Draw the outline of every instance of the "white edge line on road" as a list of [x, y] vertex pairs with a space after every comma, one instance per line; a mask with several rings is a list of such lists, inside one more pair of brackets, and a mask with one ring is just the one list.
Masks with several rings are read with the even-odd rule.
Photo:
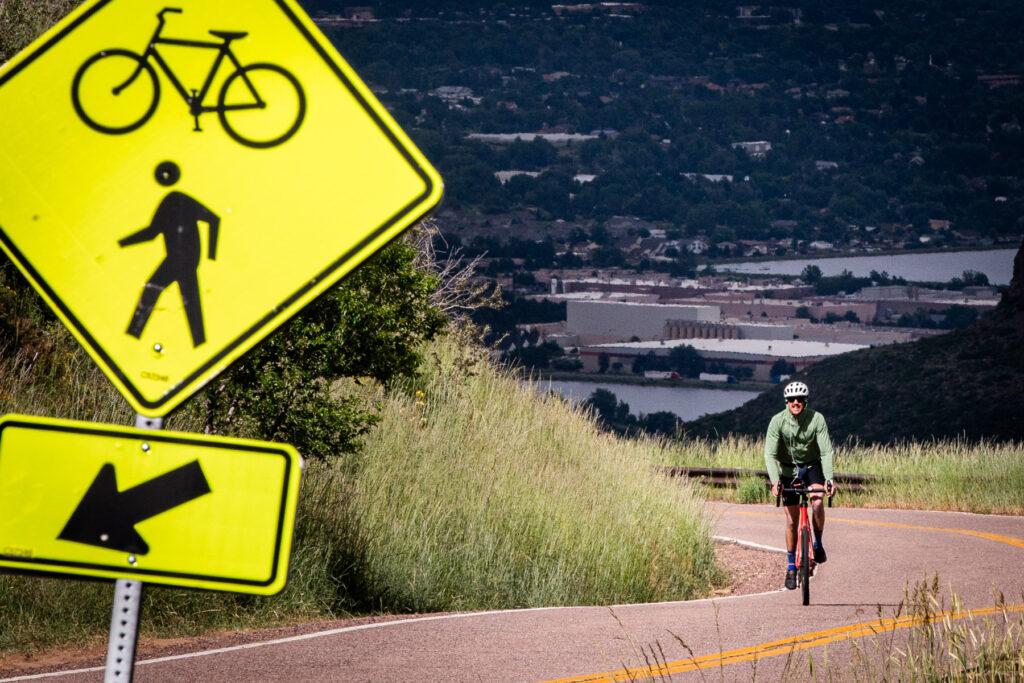
[[[588, 609], [625, 609], [638, 607], [667, 606], [750, 598], [774, 594], [780, 592], [782, 588], [762, 593], [704, 598], [692, 600], [603, 606], [561, 606], [482, 611], [394, 620], [326, 630], [271, 640], [254, 642], [219, 648], [136, 661], [137, 666], [219, 654], [266, 646], [282, 644], [364, 630], [441, 620], [459, 619], [518, 613]], [[0, 679], [0, 683], [34, 680], [104, 671], [104, 666], [26, 675]], [[783, 549], [725, 536], [713, 536], [716, 540], [767, 551], [785, 553]]]
[[746, 547], [777, 553], [787, 553], [786, 549], [761, 544], [731, 537], [717, 535], [712, 537], [713, 539], [719, 541], [730, 543]]

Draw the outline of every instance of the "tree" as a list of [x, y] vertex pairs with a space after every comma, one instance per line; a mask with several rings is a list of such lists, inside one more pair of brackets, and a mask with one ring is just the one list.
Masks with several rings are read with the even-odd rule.
[[418, 251], [408, 242], [398, 241], [376, 253], [342, 283], [325, 293], [215, 380], [198, 396], [208, 432], [292, 443], [305, 457], [325, 457], [355, 448], [359, 437], [374, 424], [376, 417], [359, 399], [332, 391], [334, 384], [343, 377], [370, 377], [387, 386], [399, 378], [414, 375], [420, 362], [419, 347], [442, 330], [448, 319], [429, 301], [438, 284], [435, 276], [414, 266]]
[[610, 421], [614, 418], [616, 409], [618, 402], [617, 396], [611, 391], [604, 389], [596, 389], [583, 404], [584, 407], [593, 409], [599, 418], [606, 421]]
[[591, 261], [595, 266], [603, 268], [622, 266], [625, 262], [625, 258], [622, 252], [617, 248], [613, 246], [601, 246], [594, 250], [591, 255]]
[[653, 349], [646, 354], [635, 357], [632, 367], [633, 373], [640, 375], [649, 370], [654, 371], [666, 369], [668, 366], [665, 358], [656, 356]]
[[952, 329], [959, 329], [967, 327], [975, 322], [978, 317], [978, 313], [976, 309], [966, 306], [954, 305], [945, 311], [945, 316], [943, 322], [942, 327]]
[[686, 345], [674, 347], [669, 355], [669, 367], [685, 377], [696, 378], [699, 374], [705, 370], [705, 360], [692, 346]]
[[601, 353], [598, 357], [598, 364], [600, 373], [606, 373], [609, 368], [610, 362], [610, 356], [606, 353]]
[[822, 279], [822, 271], [817, 265], [809, 264], [801, 272], [800, 279], [809, 284], [815, 284]]
[[652, 434], [664, 436], [674, 436], [682, 426], [682, 422], [676, 414], [668, 411], [659, 411], [640, 417], [639, 426], [646, 432]]
[[606, 245], [610, 240], [610, 234], [606, 227], [602, 224], [597, 224], [592, 229], [590, 233], [590, 240], [599, 245]]
[[960, 277], [953, 277], [949, 284], [949, 289], [961, 290], [965, 287], [972, 286], [987, 286], [990, 284], [988, 278], [984, 273], [971, 270], [965, 270]]
[[770, 370], [770, 376], [777, 377], [784, 375], [791, 375], [796, 372], [795, 366], [783, 358], [780, 358], [774, 362]]

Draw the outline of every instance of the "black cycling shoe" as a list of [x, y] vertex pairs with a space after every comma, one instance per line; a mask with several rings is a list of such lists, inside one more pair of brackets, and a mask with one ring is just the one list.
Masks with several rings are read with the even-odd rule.
[[785, 588], [789, 590], [795, 590], [797, 586], [797, 569], [787, 569], [785, 579]]
[[814, 548], [813, 552], [813, 556], [815, 563], [820, 564], [824, 564], [827, 560], [827, 556], [825, 550], [823, 546]]

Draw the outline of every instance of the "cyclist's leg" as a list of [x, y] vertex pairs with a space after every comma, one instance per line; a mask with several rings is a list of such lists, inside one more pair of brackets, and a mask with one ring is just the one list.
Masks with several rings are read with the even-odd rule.
[[[791, 553], [795, 551], [797, 539], [797, 528], [799, 523], [800, 497], [796, 492], [787, 492], [783, 494], [782, 505], [784, 506], [786, 523], [786, 549]], [[802, 486], [800, 472], [798, 471], [788, 474], [784, 473], [781, 480], [786, 488], [790, 489]]]
[[784, 508], [785, 512], [785, 535], [787, 551], [794, 552], [796, 547], [797, 537], [797, 532], [799, 521], [800, 508], [798, 504], [789, 505], [787, 503]]
[[785, 588], [789, 590], [794, 590], [797, 586], [796, 548], [800, 510], [800, 505], [784, 505], [786, 525], [785, 531], [787, 554], [787, 558], [785, 580]]
[[814, 532], [815, 562], [825, 562], [826, 556], [822, 548], [822, 538], [825, 521], [824, 498], [825, 481], [820, 461], [809, 465], [806, 470], [805, 481], [811, 490], [819, 493], [811, 494], [811, 521]]
[[[785, 536], [787, 552], [787, 559], [785, 585], [787, 589], [792, 590], [797, 587], [795, 557], [799, 519], [800, 515], [799, 496], [794, 493], [783, 493], [783, 500], [785, 519]], [[791, 487], [799, 480], [795, 479], [786, 485], [787, 489]], [[789, 477], [784, 477], [783, 482]]]

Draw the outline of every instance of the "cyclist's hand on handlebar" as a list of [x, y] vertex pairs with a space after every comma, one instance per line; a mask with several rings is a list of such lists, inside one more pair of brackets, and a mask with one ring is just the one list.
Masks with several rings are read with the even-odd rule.
[[828, 480], [825, 485], [825, 489], [827, 494], [830, 498], [834, 496], [837, 491], [837, 487], [833, 480]]
[[775, 483], [771, 485], [771, 492], [773, 497], [777, 498], [781, 495], [782, 489], [782, 485], [781, 481]]

